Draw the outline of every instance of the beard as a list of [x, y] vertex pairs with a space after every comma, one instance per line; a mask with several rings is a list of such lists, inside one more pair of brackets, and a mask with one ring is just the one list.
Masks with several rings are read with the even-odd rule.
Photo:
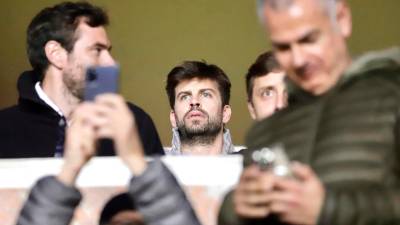
[[193, 124], [186, 124], [185, 119], [190, 112], [194, 110], [192, 109], [186, 113], [182, 120], [176, 119], [177, 123], [177, 127], [182, 145], [209, 145], [213, 143], [217, 136], [221, 131], [223, 127], [222, 118], [222, 113], [218, 113], [218, 115], [214, 117], [210, 117], [208, 113], [201, 109], [195, 109], [196, 110], [201, 112], [207, 117], [207, 121], [202, 124], [201, 121], [195, 120], [191, 122]]
[[67, 95], [71, 95], [81, 101], [82, 101], [84, 97], [85, 81], [84, 70], [82, 65], [76, 64], [71, 68], [67, 69], [63, 74], [63, 82], [66, 88]]

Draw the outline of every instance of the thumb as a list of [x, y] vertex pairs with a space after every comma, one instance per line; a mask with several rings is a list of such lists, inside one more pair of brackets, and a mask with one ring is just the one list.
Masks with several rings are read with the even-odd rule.
[[311, 168], [307, 165], [303, 164], [299, 162], [293, 162], [291, 166], [293, 172], [296, 178], [297, 178], [301, 181], [304, 181], [312, 178], [316, 176], [316, 175]]

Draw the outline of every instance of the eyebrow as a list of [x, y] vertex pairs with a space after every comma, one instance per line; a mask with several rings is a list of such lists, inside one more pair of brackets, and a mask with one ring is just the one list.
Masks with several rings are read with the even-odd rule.
[[312, 30], [303, 35], [298, 41], [299, 42], [305, 42], [309, 40], [311, 37], [311, 39], [318, 35], [321, 32], [318, 30], [314, 30], [316, 29]]
[[[305, 42], [309, 39], [319, 34], [321, 32], [318, 30], [315, 29], [308, 31], [301, 35], [300, 38], [296, 39], [295, 41], [296, 43], [301, 42], [299, 43]], [[290, 41], [288, 42], [282, 42], [271, 40], [273, 47], [278, 48], [289, 48], [290, 46]]]
[[[199, 93], [202, 93], [206, 91], [210, 91], [214, 93], [216, 93], [216, 90], [215, 90], [211, 88], [203, 88], [205, 89], [201, 89], [200, 88]], [[192, 95], [192, 91], [182, 91], [178, 93], [177, 96], [178, 97], [184, 94]]]
[[207, 88], [203, 89], [200, 89], [199, 92], [201, 93], [206, 91], [210, 91], [214, 93], [216, 93], [216, 90], [211, 88]]
[[265, 86], [258, 88], [257, 87], [257, 92], [260, 92], [266, 90], [276, 89], [277, 88], [273, 85], [267, 85], [269, 86]]
[[190, 91], [182, 91], [178, 93], [177, 96], [178, 97], [185, 94], [187, 95], [191, 95], [193, 93]]
[[101, 43], [98, 42], [96, 43], [91, 47], [96, 48], [108, 49], [106, 50], [111, 51], [112, 47], [111, 45], [108, 45]]

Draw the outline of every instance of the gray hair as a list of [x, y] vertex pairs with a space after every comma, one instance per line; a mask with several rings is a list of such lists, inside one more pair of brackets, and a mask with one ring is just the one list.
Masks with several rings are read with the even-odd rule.
[[[257, 0], [257, 14], [259, 19], [261, 23], [264, 23], [265, 19], [264, 17], [263, 10], [266, 4], [270, 7], [275, 10], [283, 10], [288, 8], [293, 4], [295, 0]], [[315, 0], [319, 2], [330, 18], [333, 23], [336, 23], [336, 2], [339, 0]]]

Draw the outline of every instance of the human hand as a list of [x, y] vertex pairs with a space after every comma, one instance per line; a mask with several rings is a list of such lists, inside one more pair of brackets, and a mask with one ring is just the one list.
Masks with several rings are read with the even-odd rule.
[[272, 191], [275, 177], [270, 171], [263, 171], [256, 165], [252, 165], [244, 169], [236, 189], [234, 190], [233, 197], [234, 208], [237, 215], [244, 218], [263, 218], [269, 215], [271, 211], [269, 207], [270, 201], [270, 195]]
[[298, 163], [293, 163], [292, 170], [296, 178], [297, 179], [289, 179], [281, 177], [276, 177], [274, 185], [274, 190], [270, 197], [270, 204], [269, 208], [272, 213], [277, 214], [280, 220], [290, 224], [313, 225], [317, 223], [318, 218], [325, 196], [325, 190], [320, 180], [319, 179], [309, 166]]
[[67, 185], [73, 186], [79, 173], [82, 168], [96, 152], [95, 144], [96, 138], [95, 139], [94, 125], [91, 121], [91, 116], [94, 112], [94, 107], [92, 103], [83, 103], [76, 108], [73, 113], [71, 118], [71, 122], [70, 126], [66, 129], [66, 136], [64, 148], [64, 162], [60, 172], [58, 176], [57, 175], [58, 180]]
[[114, 142], [116, 152], [119, 156], [135, 175], [139, 175], [146, 169], [147, 165], [144, 157], [144, 153], [141, 141], [138, 132], [135, 119], [124, 100], [121, 96], [114, 94], [104, 94], [96, 97], [95, 102], [97, 108], [96, 124], [97, 128], [96, 133], [99, 138], [111, 138]]

